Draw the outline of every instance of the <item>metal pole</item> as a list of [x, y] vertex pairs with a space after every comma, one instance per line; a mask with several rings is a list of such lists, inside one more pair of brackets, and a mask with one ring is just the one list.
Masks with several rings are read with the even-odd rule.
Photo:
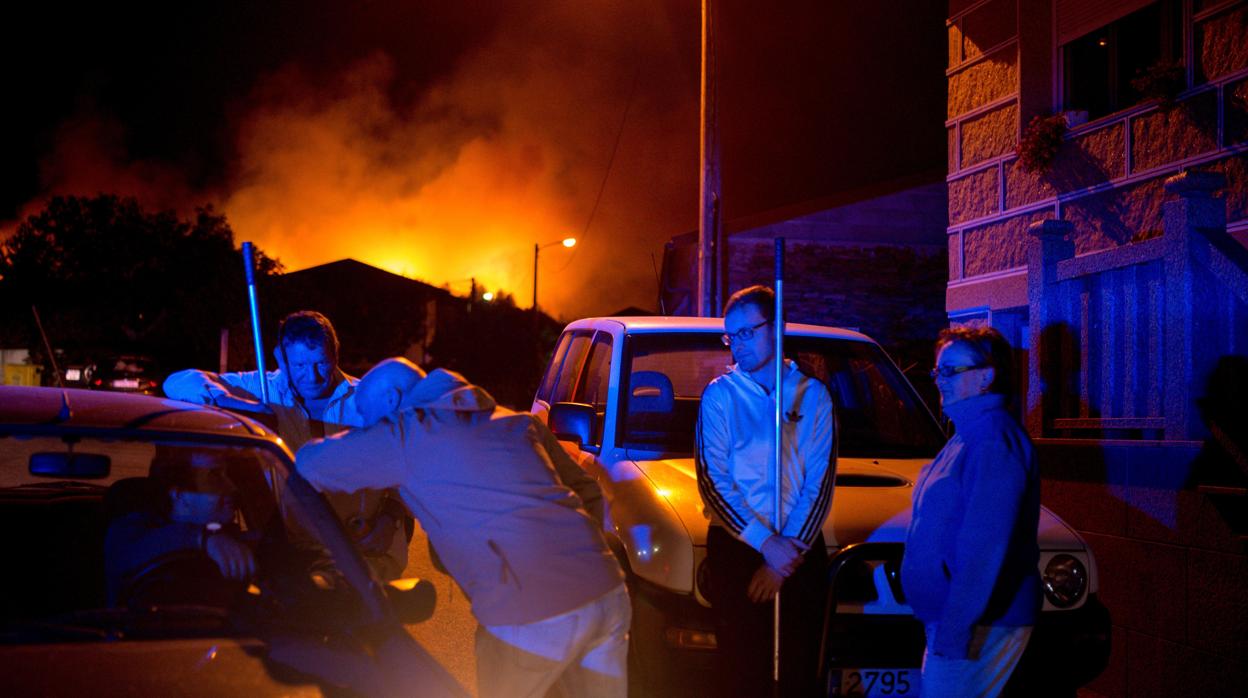
[[270, 404], [265, 363], [263, 343], [261, 334], [257, 295], [255, 285], [253, 257], [255, 248], [251, 242], [242, 242], [242, 253], [245, 270], [250, 309], [250, 313], [256, 357], [262, 400], [266, 405]]
[[720, 235], [720, 154], [718, 124], [717, 54], [718, 14], [718, 0], [702, 0], [700, 123], [700, 165], [698, 246], [695, 302], [697, 317], [719, 316], [716, 297], [718, 258], [723, 255], [722, 246], [718, 244]]
[[537, 297], [538, 287], [538, 263], [540, 248], [538, 243], [534, 243], [534, 263], [533, 286], [533, 291], [532, 306], [534, 314], [536, 315], [538, 311]]
[[[783, 451], [782, 436], [784, 353], [783, 273], [785, 242], [783, 237], [778, 237], [775, 241], [775, 250], [774, 254], [775, 274], [774, 284], [775, 296], [774, 321], [773, 325], [775, 332], [774, 356], [775, 380], [773, 391], [774, 401], [774, 516], [773, 523], [778, 534], [783, 529], [782, 520], [782, 480], [783, 474], [782, 459]], [[773, 681], [778, 689], [780, 679], [781, 597], [777, 591], [773, 608]]]
[[63, 389], [64, 387], [61, 371], [56, 361], [56, 358], [47, 335], [43, 327], [39, 313], [36, 306], [32, 304], [32, 312], [44, 345], [46, 353], [59, 387]]

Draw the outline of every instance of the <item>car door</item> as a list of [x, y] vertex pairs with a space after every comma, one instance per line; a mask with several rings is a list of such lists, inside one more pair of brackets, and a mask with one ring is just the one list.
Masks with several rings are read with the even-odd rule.
[[570, 397], [575, 390], [579, 376], [593, 336], [593, 330], [571, 330], [564, 333], [561, 337], [541, 382], [531, 409], [532, 413], [544, 420], [551, 404], [564, 401], [570, 401]]

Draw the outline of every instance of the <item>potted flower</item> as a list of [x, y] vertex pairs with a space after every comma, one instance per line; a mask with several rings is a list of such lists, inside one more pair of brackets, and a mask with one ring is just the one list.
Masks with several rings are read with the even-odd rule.
[[1165, 59], [1160, 59], [1148, 67], [1138, 70], [1135, 77], [1129, 81], [1131, 85], [1145, 100], [1155, 100], [1163, 110], [1173, 106], [1178, 95], [1186, 86], [1186, 73], [1183, 64]]
[[1051, 166], [1059, 151], [1067, 128], [1066, 117], [1061, 114], [1046, 116], [1038, 115], [1032, 118], [1028, 125], [1024, 130], [1016, 151], [1021, 165], [1026, 172], [1036, 173], [1045, 171]]

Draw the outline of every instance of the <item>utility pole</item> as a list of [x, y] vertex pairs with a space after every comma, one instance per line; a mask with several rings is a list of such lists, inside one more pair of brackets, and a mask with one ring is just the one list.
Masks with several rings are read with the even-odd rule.
[[720, 312], [719, 290], [724, 282], [719, 278], [722, 265], [718, 262], [724, 253], [721, 241], [721, 214], [718, 115], [717, 46], [718, 17], [717, 0], [702, 0], [702, 19], [700, 159], [700, 184], [697, 291], [697, 314], [704, 317], [718, 316]]

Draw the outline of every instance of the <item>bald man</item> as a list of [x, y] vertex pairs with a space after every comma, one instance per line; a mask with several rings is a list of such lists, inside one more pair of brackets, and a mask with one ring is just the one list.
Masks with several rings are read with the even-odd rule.
[[[357, 387], [357, 406], [365, 426], [371, 426], [404, 410], [428, 405], [433, 401], [462, 387], [467, 387], [478, 397], [483, 396], [493, 405], [493, 398], [481, 388], [470, 384], [457, 373], [442, 369], [436, 369], [428, 373], [404, 357], [394, 357], [379, 362], [360, 381]], [[559, 480], [579, 497], [586, 511], [598, 522], [602, 522], [604, 511], [602, 492], [596, 481], [572, 460], [545, 426], [541, 424], [543, 435], [543, 446], [552, 462]], [[495, 406], [495, 410], [511, 411]]]
[[479, 696], [542, 696], [557, 683], [569, 696], [626, 696], [627, 635], [632, 613], [622, 573], [590, 511], [601, 513], [601, 494], [596, 484], [574, 464], [546, 427], [532, 415], [499, 408], [487, 392], [449, 371], [424, 372], [404, 359], [390, 359], [376, 366], [361, 381], [356, 401], [369, 426], [308, 444], [297, 455], [297, 470], [316, 487], [327, 492], [395, 486], [438, 550], [450, 574], [468, 596], [479, 625], [476, 638]]

